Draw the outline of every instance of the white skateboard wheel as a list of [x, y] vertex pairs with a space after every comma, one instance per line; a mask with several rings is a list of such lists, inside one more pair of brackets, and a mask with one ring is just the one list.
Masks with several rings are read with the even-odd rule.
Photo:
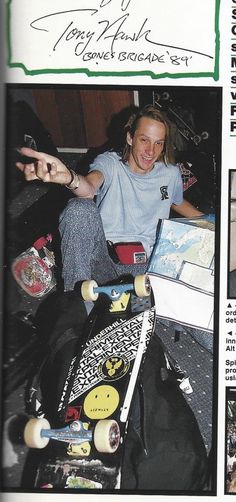
[[170, 99], [170, 94], [167, 92], [163, 92], [162, 95], [162, 99], [166, 101]]
[[145, 297], [150, 295], [151, 289], [150, 280], [148, 276], [149, 275], [144, 274], [143, 275], [139, 275], [135, 277], [134, 282], [134, 286], [135, 292], [138, 297]]
[[82, 298], [86, 301], [96, 301], [98, 297], [98, 293], [95, 293], [94, 290], [98, 285], [97, 285], [96, 281], [92, 280], [88, 281], [84, 281], [82, 284], [81, 289]]
[[114, 453], [117, 449], [119, 445], [120, 441], [120, 431], [118, 423], [114, 420], [110, 419], [105, 419], [97, 422], [94, 431], [94, 444], [97, 451], [104, 453]]
[[203, 131], [201, 134], [201, 136], [203, 140], [207, 140], [209, 137], [209, 133], [207, 131]]
[[195, 145], [198, 145], [201, 141], [202, 139], [200, 135], [196, 135], [193, 137], [193, 141]]
[[24, 440], [26, 445], [30, 448], [34, 448], [41, 449], [45, 447], [46, 447], [49, 442], [49, 438], [45, 437], [41, 437], [41, 431], [44, 429], [50, 429], [50, 426], [49, 421], [43, 418], [31, 418], [27, 423], [24, 430]]

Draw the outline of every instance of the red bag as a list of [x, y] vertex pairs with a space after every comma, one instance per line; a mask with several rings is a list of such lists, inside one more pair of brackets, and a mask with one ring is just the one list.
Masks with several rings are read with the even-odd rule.
[[130, 242], [128, 243], [124, 242], [114, 243], [114, 247], [117, 255], [121, 264], [142, 264], [146, 263], [147, 259], [146, 253], [143, 246], [141, 242]]

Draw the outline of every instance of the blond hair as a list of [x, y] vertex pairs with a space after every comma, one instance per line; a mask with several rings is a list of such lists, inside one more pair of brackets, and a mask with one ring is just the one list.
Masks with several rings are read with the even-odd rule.
[[[129, 133], [132, 139], [138, 127], [140, 119], [143, 117], [146, 117], [161, 123], [164, 124], [166, 132], [165, 142], [163, 150], [159, 160], [163, 160], [166, 165], [174, 162], [174, 155], [172, 142], [170, 140], [170, 127], [167, 120], [159, 110], [155, 106], [151, 105], [146, 105], [136, 113], [131, 115], [129, 119], [124, 128], [125, 134]], [[129, 156], [130, 152], [130, 146], [126, 139], [126, 143], [123, 150], [122, 157], [122, 161], [128, 161]]]

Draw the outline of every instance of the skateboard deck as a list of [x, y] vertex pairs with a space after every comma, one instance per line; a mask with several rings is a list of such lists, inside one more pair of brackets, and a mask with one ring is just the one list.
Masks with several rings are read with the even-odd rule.
[[48, 293], [56, 284], [55, 278], [53, 272], [53, 266], [55, 265], [54, 254], [49, 248], [48, 243], [51, 243], [51, 237], [49, 234], [48, 236], [39, 238], [32, 246], [18, 256], [12, 263], [11, 270], [15, 280], [26, 293], [33, 297], [41, 297]]
[[[59, 403], [56, 423], [60, 422], [60, 429], [52, 429], [45, 419], [33, 419], [36, 423], [36, 436], [40, 434], [40, 440], [47, 445], [38, 466], [35, 481], [35, 487], [62, 489], [68, 488], [89, 489], [106, 489], [111, 490], [120, 488], [122, 461], [125, 445], [125, 440], [135, 387], [146, 349], [154, 330], [155, 322], [155, 308], [151, 302], [152, 296], [138, 297], [130, 290], [122, 292], [118, 300], [114, 301], [108, 298], [104, 288], [98, 288], [94, 294], [99, 296], [86, 323], [87, 327], [81, 352], [72, 359]], [[36, 446], [29, 439], [25, 442], [30, 446]], [[127, 285], [122, 284], [122, 289], [126, 289]], [[112, 295], [116, 289], [114, 285]]]

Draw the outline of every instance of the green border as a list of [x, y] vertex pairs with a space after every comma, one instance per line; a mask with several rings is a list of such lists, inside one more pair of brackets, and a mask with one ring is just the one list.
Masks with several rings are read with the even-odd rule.
[[213, 72], [187, 73], [180, 73], [176, 74], [167, 72], [158, 74], [148, 70], [134, 72], [130, 71], [109, 72], [109, 71], [100, 72], [92, 71], [86, 68], [55, 69], [50, 68], [30, 70], [22, 63], [18, 62], [12, 62], [11, 33], [10, 35], [11, 27], [11, 4], [13, 0], [8, 0], [6, 6], [7, 28], [6, 32], [7, 42], [7, 53], [8, 51], [7, 66], [10, 68], [21, 68], [26, 75], [31, 75], [31, 76], [43, 74], [65, 74], [72, 73], [70, 74], [81, 73], [85, 74], [89, 77], [106, 76], [122, 77], [141, 76], [148, 76], [154, 79], [167, 78], [181, 78], [192, 77], [190, 78], [210, 77], [215, 80], [219, 80], [219, 64], [220, 42], [219, 20], [220, 4], [220, 0], [215, 0], [215, 64]]

